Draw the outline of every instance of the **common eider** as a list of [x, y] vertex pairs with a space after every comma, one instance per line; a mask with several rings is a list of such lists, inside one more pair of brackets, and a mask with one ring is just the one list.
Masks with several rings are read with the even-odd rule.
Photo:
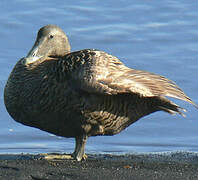
[[4, 90], [4, 101], [8, 112], [14, 120], [28, 126], [35, 127], [53, 134], [64, 137], [71, 137], [75, 138], [76, 144], [72, 157], [79, 161], [86, 158], [84, 150], [88, 136], [109, 135], [113, 135], [118, 133], [142, 117], [157, 111], [164, 111], [171, 114], [179, 113], [183, 116], [182, 108], [165, 97], [166, 96], [183, 100], [188, 102], [197, 107], [195, 103], [172, 81], [162, 76], [144, 71], [132, 69], [126, 66], [117, 58], [105, 52], [93, 49], [85, 49], [74, 52], [70, 52], [70, 45], [67, 37], [61, 28], [55, 25], [48, 25], [41, 28], [38, 32], [36, 41], [26, 57], [19, 60], [16, 64], [9, 77]]

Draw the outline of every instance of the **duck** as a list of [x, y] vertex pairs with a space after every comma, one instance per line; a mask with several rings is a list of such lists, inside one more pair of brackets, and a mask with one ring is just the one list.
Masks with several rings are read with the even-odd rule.
[[143, 117], [155, 112], [160, 111], [166, 112], [170, 114], [179, 114], [184, 116], [185, 109], [176, 104], [166, 97], [176, 98], [190, 103], [197, 108], [198, 107], [174, 82], [162, 76], [152, 73], [140, 70], [129, 68], [116, 57], [105, 52], [95, 49], [87, 49], [71, 52], [70, 44], [67, 36], [61, 28], [56, 25], [47, 25], [39, 29], [36, 40], [32, 48], [27, 55], [19, 60], [14, 67], [8, 79], [4, 89], [4, 101], [7, 111], [14, 120], [27, 126], [34, 127], [47, 132], [60, 136], [68, 138], [75, 138], [75, 149], [72, 154], [72, 158], [78, 161], [86, 159], [85, 147], [88, 137], [93, 136], [106, 136], [118, 134], [123, 130]]

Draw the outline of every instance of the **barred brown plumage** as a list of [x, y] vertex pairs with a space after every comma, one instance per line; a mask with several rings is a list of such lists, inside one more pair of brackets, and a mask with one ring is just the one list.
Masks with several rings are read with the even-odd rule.
[[91, 49], [86, 49], [74, 52], [70, 52], [70, 47], [68, 39], [64, 32], [58, 27], [54, 25], [48, 25], [41, 28], [38, 33], [36, 41], [34, 45], [26, 57], [19, 60], [16, 64], [9, 77], [4, 90], [4, 100], [7, 110], [14, 120], [23, 124], [41, 129], [59, 136], [68, 137], [74, 137], [76, 140], [76, 145], [73, 157], [79, 161], [86, 157], [84, 151], [86, 141], [89, 136], [106, 135], [113, 135], [118, 133], [142, 117], [154, 112], [162, 110], [171, 114], [178, 113], [182, 115], [182, 108], [170, 101], [165, 96], [177, 98], [188, 102], [197, 107], [195, 103], [172, 81], [161, 76], [155, 74], [126, 67], [118, 58], [99, 50]]

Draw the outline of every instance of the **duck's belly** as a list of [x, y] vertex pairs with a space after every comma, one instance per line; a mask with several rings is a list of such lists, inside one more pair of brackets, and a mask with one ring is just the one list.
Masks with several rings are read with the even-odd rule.
[[[47, 103], [47, 100], [42, 103], [40, 103], [40, 101], [35, 102], [36, 97], [34, 100], [26, 100], [24, 99], [22, 104], [22, 98], [21, 96], [19, 101], [17, 98], [15, 102], [19, 102], [17, 103], [10, 103], [6, 105], [8, 111], [14, 120], [25, 125], [38, 128], [44, 131], [46, 131], [52, 133], [56, 135], [67, 137], [74, 137], [81, 133], [81, 122], [82, 116], [79, 108], [75, 107], [79, 104], [76, 104], [76, 106], [71, 106], [72, 104], [69, 107], [64, 98], [61, 102], [54, 99], [50, 100], [53, 103]], [[33, 101], [33, 103], [27, 103], [31, 101]]]

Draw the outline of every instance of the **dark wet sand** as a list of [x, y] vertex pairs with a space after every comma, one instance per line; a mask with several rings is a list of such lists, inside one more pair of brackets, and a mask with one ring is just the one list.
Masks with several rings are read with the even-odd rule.
[[152, 154], [142, 155], [124, 155], [120, 156], [112, 155], [87, 155], [90, 157], [85, 161], [81, 162], [77, 162], [73, 160], [56, 160], [50, 161], [43, 159], [41, 155], [0, 155], [0, 180], [43, 180], [48, 179], [52, 180], [73, 179], [78, 180], [89, 179], [115, 180], [123, 179], [140, 180], [138, 179], [152, 180], [156, 179], [157, 180], [162, 179], [167, 180], [198, 179], [198, 153], [177, 152], [179, 153]]

